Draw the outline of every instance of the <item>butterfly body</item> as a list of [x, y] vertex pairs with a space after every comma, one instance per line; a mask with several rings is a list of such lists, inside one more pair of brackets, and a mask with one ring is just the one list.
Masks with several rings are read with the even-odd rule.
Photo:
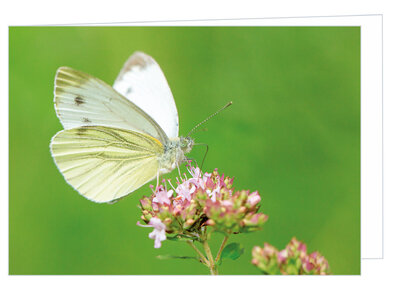
[[165, 145], [164, 153], [159, 157], [160, 169], [161, 174], [169, 173], [170, 172], [181, 164], [186, 159], [185, 154], [191, 151], [194, 143], [193, 139], [189, 137], [178, 137], [170, 139], [168, 145]]
[[55, 82], [54, 97], [55, 110], [64, 128], [53, 137], [50, 145], [51, 153], [58, 168], [68, 183], [82, 195], [92, 201], [101, 203], [115, 201], [129, 194], [160, 175], [170, 172], [186, 160], [185, 154], [191, 151], [194, 143], [192, 137], [178, 137], [179, 124], [177, 111], [173, 97], [166, 80], [158, 64], [150, 56], [137, 51], [126, 62], [112, 87], [95, 77], [68, 67], [62, 67], [57, 70]]

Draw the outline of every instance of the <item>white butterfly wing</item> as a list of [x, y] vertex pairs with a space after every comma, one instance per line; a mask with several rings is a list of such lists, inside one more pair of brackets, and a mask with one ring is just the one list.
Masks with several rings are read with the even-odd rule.
[[121, 129], [99, 126], [85, 126], [77, 128], [69, 129], [58, 132], [53, 138], [51, 144], [51, 152], [56, 164], [68, 183], [89, 200], [101, 203], [116, 200], [132, 192], [156, 177], [159, 165], [158, 157], [163, 153], [164, 149], [160, 142], [148, 135]]
[[54, 101], [56, 112], [65, 129], [69, 129], [86, 125], [98, 125], [126, 129], [148, 134], [158, 139], [164, 144], [168, 142], [168, 137], [156, 122], [144, 111], [110, 86], [99, 79], [80, 71], [75, 70], [67, 67], [62, 67], [57, 70], [55, 81]]
[[148, 55], [141, 52], [135, 52], [125, 63], [113, 86], [116, 90], [142, 109], [158, 123], [167, 135], [170, 138], [179, 136], [179, 125], [178, 114], [174, 99], [166, 79], [161, 69], [154, 59]]

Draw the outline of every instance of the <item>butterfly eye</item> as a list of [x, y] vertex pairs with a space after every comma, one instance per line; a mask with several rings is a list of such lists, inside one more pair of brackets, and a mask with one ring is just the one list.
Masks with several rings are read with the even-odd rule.
[[180, 140], [180, 146], [181, 148], [185, 153], [190, 152], [193, 146], [193, 139], [192, 139], [189, 137], [181, 137]]
[[186, 137], [181, 137], [180, 142], [181, 149], [182, 148], [186, 148], [188, 146], [188, 142]]

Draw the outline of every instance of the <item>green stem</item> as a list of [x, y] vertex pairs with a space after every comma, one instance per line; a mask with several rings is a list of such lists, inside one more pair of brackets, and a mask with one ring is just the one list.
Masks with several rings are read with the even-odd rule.
[[218, 275], [217, 267], [216, 267], [213, 256], [212, 255], [211, 250], [209, 246], [207, 241], [205, 239], [203, 242], [203, 246], [207, 256], [209, 263], [209, 267], [211, 275]]
[[202, 254], [200, 250], [193, 244], [193, 242], [188, 240], [187, 242], [189, 245], [190, 246], [194, 249], [199, 256], [202, 262], [208, 267], [210, 266], [210, 264], [206, 257]]
[[223, 251], [223, 249], [225, 246], [228, 240], [229, 236], [225, 236], [219, 249], [217, 256], [215, 260], [215, 261], [217, 264], [219, 259], [220, 259], [222, 251]]

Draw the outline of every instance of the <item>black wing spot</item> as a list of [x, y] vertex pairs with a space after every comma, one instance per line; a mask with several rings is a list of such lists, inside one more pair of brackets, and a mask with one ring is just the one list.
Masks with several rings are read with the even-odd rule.
[[76, 105], [78, 106], [84, 103], [85, 102], [83, 98], [80, 96], [76, 96], [74, 100]]
[[84, 117], [82, 120], [84, 123], [90, 123], [93, 122], [89, 119]]

